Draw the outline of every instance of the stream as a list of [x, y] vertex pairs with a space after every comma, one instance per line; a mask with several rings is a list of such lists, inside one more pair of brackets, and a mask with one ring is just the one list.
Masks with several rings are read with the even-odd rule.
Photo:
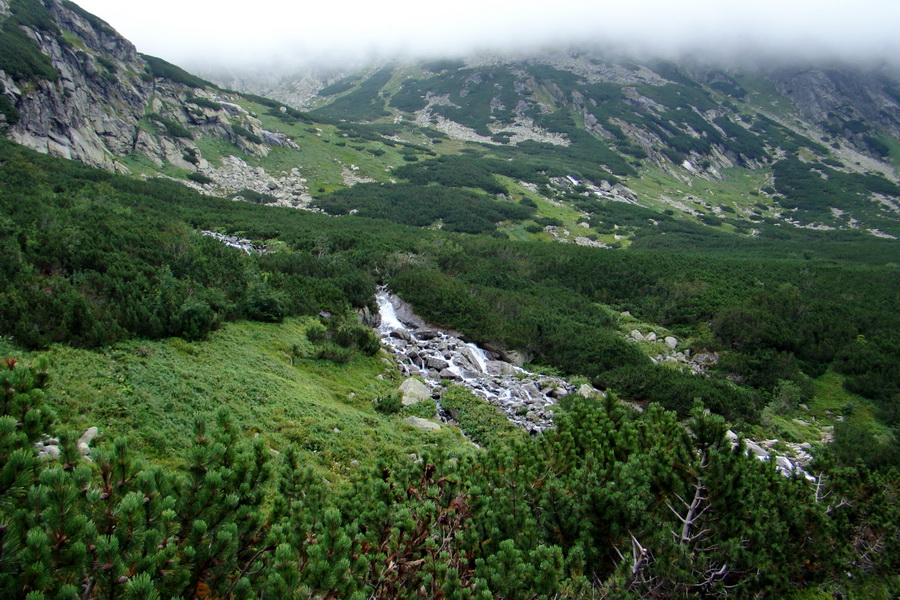
[[515, 365], [453, 334], [429, 327], [413, 313], [410, 307], [398, 297], [381, 289], [376, 295], [380, 318], [379, 333], [384, 344], [391, 348], [404, 375], [421, 377], [432, 389], [439, 388], [444, 380], [466, 387], [476, 395], [500, 409], [513, 423], [533, 433], [539, 433], [552, 426], [553, 409], [557, 399], [576, 392], [573, 386], [561, 378], [533, 373]]

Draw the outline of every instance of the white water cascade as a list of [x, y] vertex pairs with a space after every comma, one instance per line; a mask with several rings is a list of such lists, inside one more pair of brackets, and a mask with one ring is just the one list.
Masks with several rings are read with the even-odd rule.
[[534, 433], [541, 432], [552, 425], [553, 407], [557, 399], [575, 392], [574, 388], [564, 379], [532, 373], [502, 360], [476, 345], [446, 332], [429, 327], [419, 318], [413, 314], [410, 307], [397, 297], [381, 289], [376, 295], [381, 320], [379, 330], [383, 342], [394, 352], [401, 370], [407, 376], [419, 376], [434, 389], [446, 381], [465, 386], [478, 396], [496, 406], [514, 423]]
[[[429, 327], [399, 298], [382, 289], [376, 295], [380, 318], [379, 332], [383, 343], [394, 352], [400, 368], [405, 375], [421, 377], [432, 389], [440, 387], [447, 380], [470, 389], [473, 393], [497, 407], [515, 424], [534, 433], [539, 433], [552, 426], [554, 404], [559, 398], [576, 392], [574, 387], [563, 379], [533, 373], [497, 358], [475, 344], [466, 342], [454, 335]], [[800, 475], [814, 480], [802, 467], [802, 463], [795, 463], [783, 456], [777, 456], [751, 440], [745, 440], [745, 453], [761, 460], [775, 460], [778, 471], [787, 476]], [[738, 443], [736, 434], [730, 433], [733, 445]]]
[[376, 300], [379, 308], [380, 322], [379, 331], [384, 335], [388, 335], [393, 331], [397, 331], [406, 330], [406, 327], [402, 324], [398, 318], [395, 310], [386, 292], [379, 292], [376, 296]]

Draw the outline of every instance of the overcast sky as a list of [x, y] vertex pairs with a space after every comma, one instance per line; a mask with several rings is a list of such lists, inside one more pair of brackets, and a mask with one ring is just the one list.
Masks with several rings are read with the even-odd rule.
[[663, 52], [698, 51], [713, 58], [724, 52], [741, 55], [749, 49], [776, 55], [827, 53], [846, 58], [900, 56], [900, 0], [524, 0], [500, 3], [489, 0], [418, 1], [404, 0], [312, 0], [75, 0], [81, 6], [105, 20], [143, 51], [189, 68], [219, 64], [223, 66], [250, 66], [261, 61], [337, 60], [402, 52], [424, 55], [459, 54], [474, 50], [505, 49], [589, 41], [628, 45], [627, 50]]

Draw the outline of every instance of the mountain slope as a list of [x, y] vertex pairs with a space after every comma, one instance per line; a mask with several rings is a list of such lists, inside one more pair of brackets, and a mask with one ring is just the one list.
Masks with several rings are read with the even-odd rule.
[[[487, 55], [460, 60], [383, 64], [334, 76], [314, 72], [264, 86], [275, 98], [293, 98], [298, 89], [319, 89], [319, 96], [301, 112], [275, 100], [225, 91], [162, 60], [143, 56], [101, 20], [67, 1], [4, 0], [0, 39], [7, 49], [2, 62], [2, 106], [9, 137], [30, 147], [124, 173], [171, 176], [198, 190], [257, 202], [347, 211], [372, 210], [356, 199], [366, 188], [331, 199], [327, 194], [362, 183], [416, 183], [482, 181], [473, 187], [485, 203], [497, 196], [534, 208], [531, 218], [517, 209], [495, 212], [494, 223], [479, 230], [496, 229], [511, 237], [614, 247], [631, 244], [639, 230], [663, 218], [742, 236], [753, 236], [779, 226], [854, 230], [897, 238], [900, 197], [895, 168], [900, 160], [898, 78], [888, 65], [867, 71], [847, 65], [743, 68], [629, 59], [589, 50], [550, 51], [524, 56]], [[615, 203], [649, 209], [646, 220]], [[400, 188], [382, 194], [411, 197]], [[440, 216], [426, 225], [447, 226]]]
[[54, 0], [43, 3], [39, 0], [4, 0], [1, 7], [7, 15], [0, 29], [0, 39], [9, 51], [0, 61], [4, 114], [9, 137], [28, 147], [92, 165], [127, 173], [141, 167], [140, 161], [148, 161], [151, 168], [190, 172], [206, 166], [194, 140], [202, 137], [226, 140], [238, 150], [253, 155], [265, 155], [272, 146], [287, 144], [286, 137], [263, 131], [252, 117], [233, 101], [237, 98], [163, 60], [139, 54], [132, 44], [117, 34], [108, 24], [66, 0]]
[[[900, 370], [897, 246], [890, 238], [896, 183], [865, 169], [871, 138], [895, 142], [887, 128], [841, 112], [833, 134], [793, 110], [770, 77], [575, 53], [371, 67], [330, 82], [310, 114], [264, 98], [227, 92], [158, 59], [137, 55], [101, 22], [66, 2], [17, 0], [2, 5], [3, 112], [8, 131], [40, 149], [123, 172], [111, 173], [0, 141], [0, 454], [0, 587], [7, 596], [39, 598], [477, 598], [886, 597], [897, 588], [900, 556], [898, 485]], [[486, 385], [515, 408], [515, 422], [554, 425], [536, 436], [514, 429], [505, 416], [448, 381], [469, 377], [452, 355], [471, 351], [470, 340], [547, 378], [493, 363], [512, 379]], [[406, 348], [400, 365], [372, 331], [375, 286], [388, 286], [434, 325], [392, 331], [391, 347]], [[434, 386], [417, 405], [401, 406], [400, 373], [418, 373]], [[806, 461], [815, 480], [783, 477], [788, 454]], [[310, 204], [341, 217], [260, 204]], [[460, 332], [451, 343], [437, 328]]]
[[[517, 179], [542, 186], [541, 197], [558, 201], [573, 190], [590, 198], [631, 202], [662, 212], [670, 210], [711, 225], [733, 224], [725, 229], [751, 231], [756, 223], [767, 221], [822, 228], [869, 229], [873, 235], [896, 231], [899, 189], [896, 185], [897, 134], [900, 123], [896, 75], [887, 67], [867, 73], [851, 66], [762, 69], [717, 68], [660, 61], [637, 62], [589, 51], [509, 57], [497, 56], [383, 66], [348, 76], [321, 90], [312, 114], [421, 129], [428, 137], [427, 147], [440, 154], [456, 153], [460, 145], [483, 156], [517, 161]], [[514, 178], [507, 191], [526, 195]], [[274, 97], [290, 97], [288, 81], [281, 96], [273, 89]], [[594, 229], [583, 234], [603, 235]]]

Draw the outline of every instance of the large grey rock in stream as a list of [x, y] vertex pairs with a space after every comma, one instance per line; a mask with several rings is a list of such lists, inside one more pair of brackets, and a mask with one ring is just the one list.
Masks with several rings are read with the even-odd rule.
[[435, 339], [440, 337], [440, 332], [433, 330], [424, 329], [422, 330], [416, 330], [413, 334], [416, 339], [426, 341]]
[[586, 384], [581, 385], [577, 392], [578, 395], [587, 398], [593, 398], [601, 393], [589, 384], [585, 383]]
[[504, 377], [509, 377], [514, 376], [517, 372], [516, 367], [509, 363], [502, 361], [488, 361], [487, 366], [488, 374]]
[[503, 357], [505, 361], [511, 363], [517, 367], [521, 367], [533, 360], [533, 355], [523, 350], [511, 350], [503, 352]]
[[430, 369], [441, 371], [448, 368], [451, 365], [445, 360], [433, 357], [428, 357], [425, 361], [426, 366]]
[[430, 398], [432, 394], [431, 389], [426, 385], [417, 379], [413, 378], [408, 378], [403, 382], [399, 388], [402, 394], [402, 401], [403, 406], [409, 406]]
[[425, 321], [415, 314], [411, 306], [396, 295], [390, 294], [389, 300], [395, 311], [397, 318], [403, 323], [413, 328], [424, 328], [426, 325]]
[[77, 443], [77, 448], [82, 456], [87, 457], [91, 454], [90, 445], [91, 441], [100, 433], [96, 426], [93, 426], [88, 428], [79, 439]]
[[458, 381], [463, 379], [461, 375], [448, 369], [443, 369], [439, 374], [442, 379], [448, 379]]
[[372, 313], [367, 306], [356, 310], [356, 311], [359, 322], [369, 327], [377, 329], [379, 326], [381, 321], [379, 313]]
[[412, 337], [408, 330], [401, 329], [399, 330], [395, 330], [391, 331], [390, 336], [399, 339], [406, 341], [412, 341]]
[[440, 425], [432, 421], [425, 419], [417, 417], [409, 417], [405, 419], [405, 422], [418, 428], [425, 431], [438, 431], [442, 428]]

